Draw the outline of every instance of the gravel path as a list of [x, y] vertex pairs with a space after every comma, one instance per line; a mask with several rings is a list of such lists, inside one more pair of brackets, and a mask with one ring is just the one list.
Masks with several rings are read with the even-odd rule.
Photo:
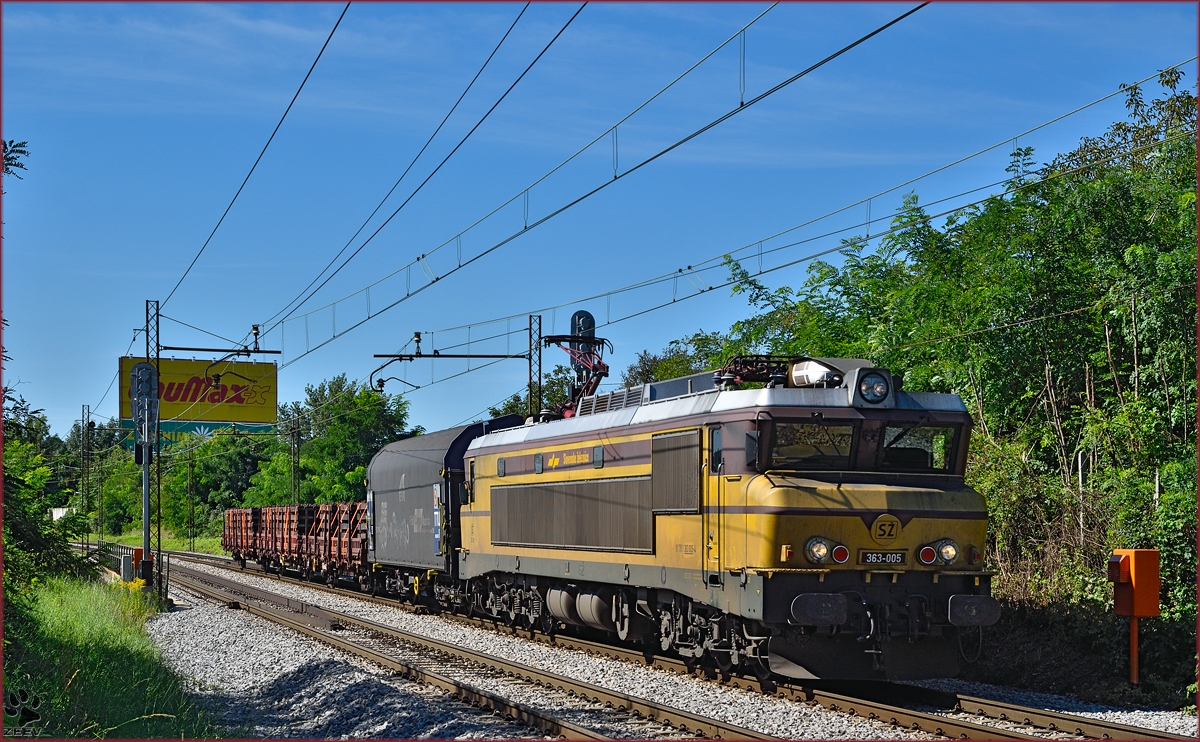
[[235, 612], [203, 601], [172, 588], [171, 595], [181, 608], [152, 617], [147, 624], [148, 633], [162, 650], [166, 662], [187, 681], [197, 702], [233, 735], [263, 737], [512, 739], [533, 737], [535, 731], [454, 700], [437, 689], [404, 680], [379, 667], [354, 658], [244, 612]]
[[912, 684], [973, 696], [1088, 717], [1109, 722], [1153, 729], [1195, 738], [1198, 734], [1197, 717], [1177, 711], [1131, 709], [1081, 701], [1071, 697], [955, 679], [944, 679], [917, 682]]
[[201, 564], [188, 564], [189, 567], [328, 608], [574, 678], [787, 739], [929, 739], [933, 736], [789, 701], [609, 659], [590, 656], [582, 652], [534, 644], [529, 641], [451, 622], [435, 615], [423, 615], [312, 590], [300, 584], [276, 581]]

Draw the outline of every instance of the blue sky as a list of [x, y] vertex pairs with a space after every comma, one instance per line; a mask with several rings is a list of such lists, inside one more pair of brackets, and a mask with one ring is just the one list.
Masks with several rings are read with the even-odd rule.
[[[720, 270], [578, 305], [579, 299], [699, 263], [842, 207], [1012, 136], [1196, 54], [1197, 12], [1193, 3], [935, 3], [790, 86], [455, 273], [459, 232], [515, 195], [612, 125], [767, 8], [766, 4], [590, 4], [443, 169], [300, 313], [265, 338], [266, 346], [284, 349], [279, 398], [298, 399], [306, 386], [339, 373], [366, 378], [378, 353], [395, 352], [413, 334], [470, 324], [473, 352], [519, 350], [521, 335], [479, 343], [481, 337], [523, 328], [523, 319], [484, 326], [487, 320], [569, 303], [543, 316], [545, 331], [564, 332], [572, 309], [587, 308], [604, 324], [722, 279]], [[4, 376], [64, 434], [86, 402], [105, 418], [116, 413], [116, 388], [104, 395], [150, 299], [164, 300], [216, 223], [344, 7], [331, 4], [3, 4], [3, 138], [29, 141], [28, 173], [4, 184], [3, 306], [10, 363]], [[347, 242], [418, 150], [522, 8], [516, 4], [363, 4], [352, 5], [310, 80], [227, 219], [163, 314], [235, 340], [282, 309]], [[906, 3], [777, 5], [745, 32], [745, 88], [750, 99], [913, 6]], [[618, 129], [618, 170], [633, 164], [739, 105], [739, 43], [735, 40]], [[390, 214], [479, 119], [579, 6], [532, 4], [458, 110], [383, 209]], [[410, 394], [414, 422], [432, 430], [471, 418], [523, 386], [524, 362], [510, 361], [429, 386], [429, 382], [467, 369], [465, 363], [424, 361], [398, 372], [423, 388]], [[720, 289], [602, 329], [617, 347], [610, 359], [616, 376], [638, 353], [700, 329], [720, 331], [748, 312], [743, 300]], [[608, 137], [528, 193], [531, 221], [613, 178], [613, 143]], [[1118, 96], [1019, 140], [1045, 160], [1125, 114]], [[1003, 179], [1011, 143], [911, 186], [927, 202]], [[461, 256], [467, 260], [524, 225], [523, 196], [461, 238]], [[448, 247], [371, 289], [372, 313], [437, 274], [438, 283], [346, 333], [367, 311], [363, 288], [449, 240]], [[768, 248], [863, 224], [867, 207], [861, 206], [764, 244]], [[210, 346], [220, 341], [164, 319], [164, 344]], [[838, 245], [830, 236], [766, 256], [765, 267]], [[887, 219], [907, 188], [871, 201], [872, 219]], [[767, 275], [770, 286], [803, 282], [802, 264]], [[434, 333], [432, 348], [464, 342], [467, 330]], [[308, 347], [328, 338], [336, 322], [340, 337], [303, 356], [308, 311]], [[1190, 62], [1184, 80], [1194, 86], [1197, 64]], [[549, 349], [547, 367], [566, 359]]]

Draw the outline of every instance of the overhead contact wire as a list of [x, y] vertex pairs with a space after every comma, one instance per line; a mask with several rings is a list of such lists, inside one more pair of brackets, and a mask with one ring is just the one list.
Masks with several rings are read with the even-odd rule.
[[325, 273], [344, 253], [380, 210], [426, 150], [485, 70], [528, 8], [531, 3], [527, 2], [479, 69], [455, 102], [395, 183], [363, 223], [356, 231], [343, 247], [306, 287], [294, 298], [278, 312], [263, 324], [269, 324], [284, 312], [289, 310]]
[[[672, 87], [700, 65], [727, 45], [779, 4], [773, 3], [740, 29], [619, 120], [604, 131], [518, 193], [489, 212], [452, 238], [443, 243], [424, 255], [389, 275], [385, 279], [417, 263], [423, 258], [439, 250], [462, 236], [466, 232], [492, 216], [569, 163]], [[267, 333], [276, 327], [293, 314], [289, 312], [288, 316], [268, 328]], [[286, 308], [268, 319], [266, 324], [274, 321]], [[313, 311], [319, 311], [330, 305], [326, 306]]]
[[[344, 268], [356, 255], [360, 253], [421, 190], [466, 142], [550, 48], [565, 31], [586, 6], [588, 2], [584, 2], [571, 17], [498, 99], [451, 151], [417, 187], [358, 248], [305, 298], [298, 303], [296, 308], [302, 306]], [[276, 322], [269, 330], [280, 323]]]
[[[899, 22], [930, 3], [926, 2], [911, 9], [818, 62], [718, 118], [595, 188], [500, 241], [436, 278], [438, 280], [454, 273], [484, 257], [529, 231], [546, 222], [682, 145], [791, 84]], [[295, 357], [281, 364], [280, 369], [288, 366], [354, 329], [434, 285], [435, 280], [420, 287], [370, 316], [355, 323], [338, 334], [313, 346]]]
[[351, 3], [347, 2], [325, 41], [297, 90], [255, 161], [215, 226], [177, 283], [160, 306], [160, 310], [168, 303], [203, 253], [228, 214], [273, 140], [312, 73], [349, 8]]

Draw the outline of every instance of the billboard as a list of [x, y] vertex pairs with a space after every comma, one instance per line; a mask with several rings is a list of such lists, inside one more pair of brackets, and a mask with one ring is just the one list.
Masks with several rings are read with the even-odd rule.
[[[237, 423], [242, 431], [251, 426], [241, 424], [274, 425], [277, 419], [277, 364], [232, 360], [217, 362], [163, 358], [159, 365], [159, 418], [165, 430], [171, 422], [185, 423], [224, 423], [211, 428], [228, 427], [228, 423]], [[132, 421], [130, 393], [131, 372], [133, 365], [145, 359], [134, 357], [121, 357], [118, 379], [120, 384], [120, 419]]]

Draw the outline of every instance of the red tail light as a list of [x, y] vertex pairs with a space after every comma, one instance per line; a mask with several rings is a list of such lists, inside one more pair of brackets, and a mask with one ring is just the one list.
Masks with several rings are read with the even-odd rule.
[[936, 559], [936, 550], [931, 546], [924, 546], [919, 553], [919, 559], [923, 565], [928, 565], [933, 564]]
[[834, 546], [832, 553], [832, 558], [835, 563], [842, 564], [848, 560], [849, 556], [849, 549], [843, 545]]

